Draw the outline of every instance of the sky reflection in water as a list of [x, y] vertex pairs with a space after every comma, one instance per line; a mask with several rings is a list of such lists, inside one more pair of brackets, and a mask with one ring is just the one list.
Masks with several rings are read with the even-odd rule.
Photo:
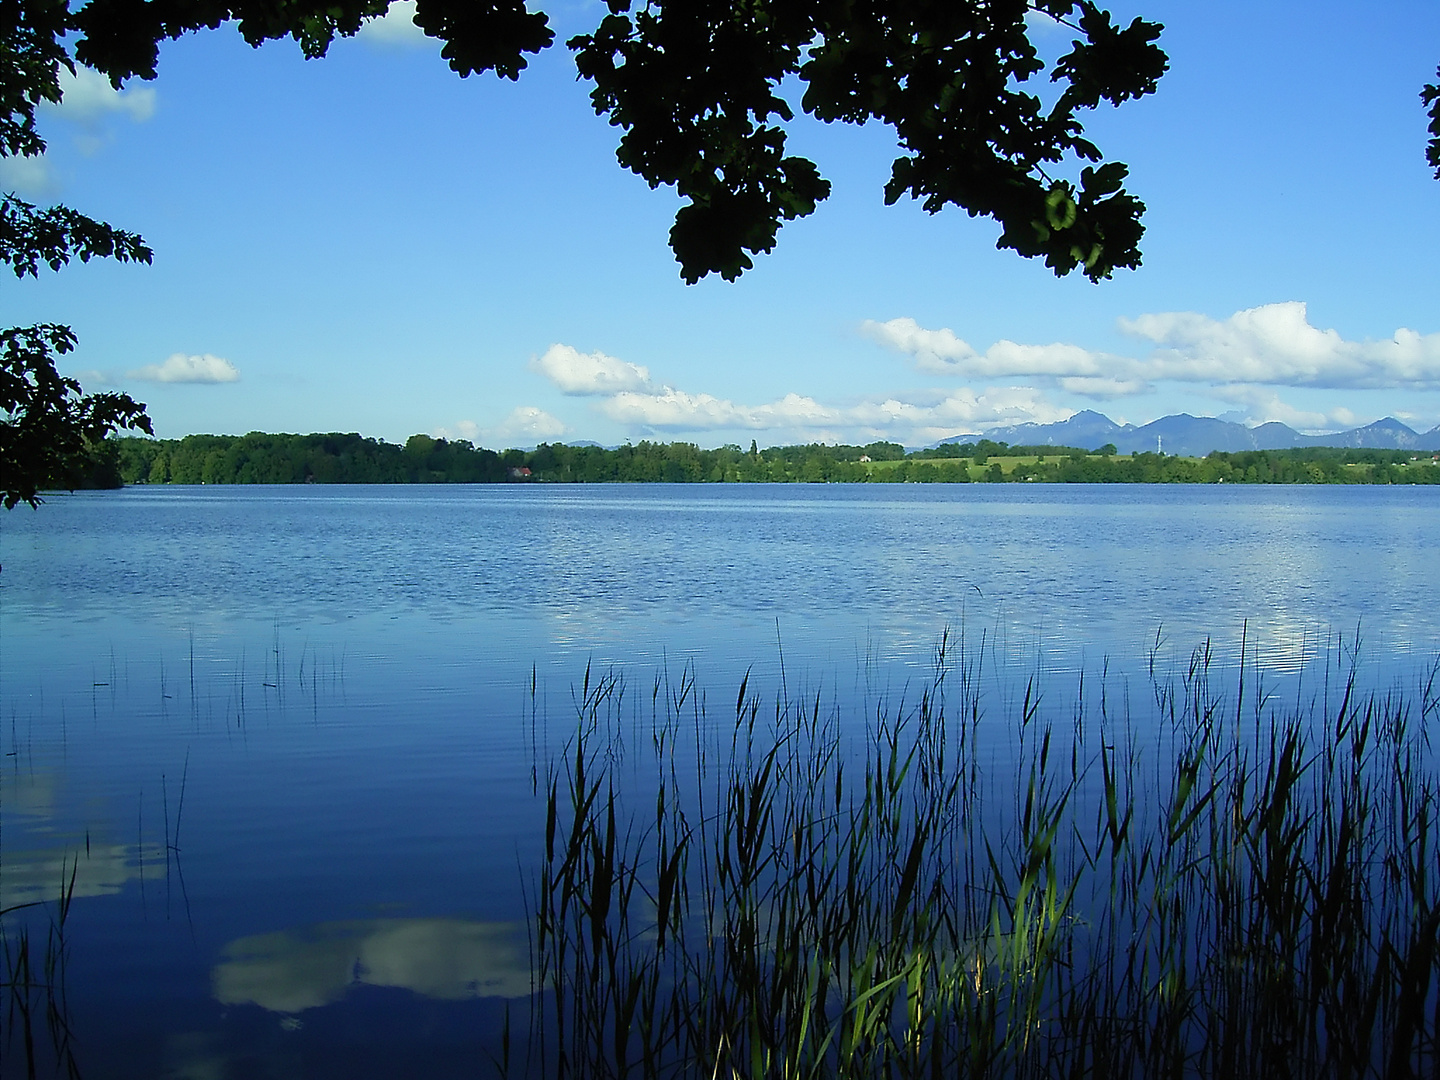
[[70, 996], [93, 1076], [199, 1075], [222, 1067], [243, 1075], [372, 1075], [426, 1046], [433, 1076], [467, 1075], [498, 1021], [494, 999], [529, 993], [519, 885], [543, 838], [543, 808], [532, 795], [532, 775], [564, 742], [584, 668], [625, 671], [630, 705], [643, 715], [656, 682], [694, 665], [699, 690], [727, 708], [746, 669], [757, 686], [794, 693], [818, 694], [855, 723], [920, 680], [946, 628], [975, 651], [982, 639], [999, 700], [1038, 671], [1045, 709], [1064, 719], [1083, 671], [1138, 699], [1152, 649], [1164, 671], [1211, 635], [1221, 664], [1234, 664], [1242, 632], [1279, 690], [1359, 627], [1369, 677], [1382, 684], [1422, 675], [1440, 637], [1435, 603], [1440, 565], [1426, 553], [1437, 515], [1436, 493], [1423, 489], [1303, 488], [736, 487], [141, 489], [51, 499], [38, 513], [15, 511], [0, 521], [0, 825], [0, 905], [51, 899], [74, 867]]

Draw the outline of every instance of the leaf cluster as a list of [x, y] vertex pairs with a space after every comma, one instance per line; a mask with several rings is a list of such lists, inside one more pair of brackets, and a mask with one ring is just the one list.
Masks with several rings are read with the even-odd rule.
[[[733, 280], [774, 246], [781, 223], [812, 214], [832, 189], [814, 162], [786, 151], [787, 129], [800, 110], [826, 122], [881, 122], [894, 128], [902, 149], [884, 193], [889, 204], [909, 195], [933, 213], [951, 204], [1000, 223], [999, 246], [1045, 260], [1059, 275], [1080, 269], [1095, 281], [1138, 264], [1143, 204], [1123, 189], [1127, 170], [1084, 137], [1080, 115], [1106, 101], [1116, 105], [1152, 92], [1168, 61], [1156, 43], [1161, 26], [1138, 19], [1123, 28], [1091, 0], [887, 0], [608, 0], [608, 12], [594, 31], [569, 40], [596, 111], [622, 130], [617, 160], [653, 186], [670, 185], [684, 199], [669, 237], [686, 282], [714, 273]], [[160, 42], [232, 21], [250, 45], [289, 36], [312, 59], [389, 8], [387, 0], [92, 0], [72, 11], [64, 0], [0, 0], [0, 97], [10, 128], [0, 133], [13, 154], [44, 149], [32, 126], [37, 102], [60, 100], [59, 73], [78, 62], [106, 75], [117, 88], [131, 77], [155, 78]], [[545, 13], [528, 11], [523, 0], [417, 0], [414, 23], [442, 43], [442, 56], [460, 76], [489, 71], [513, 80], [555, 38]], [[1048, 106], [1026, 86], [1045, 71], [1026, 21], [1039, 15], [1075, 29], [1073, 48], [1049, 68], [1059, 96]], [[1087, 162], [1073, 181], [1051, 174]]]
[[[593, 107], [625, 130], [617, 157], [653, 185], [672, 185], [688, 203], [679, 212], [670, 238], [687, 282], [715, 272], [731, 280], [753, 265], [751, 254], [771, 251], [780, 222], [810, 214], [831, 190], [812, 161], [785, 153], [786, 131], [796, 112], [785, 94], [792, 79], [804, 85], [800, 108], [824, 122], [885, 123], [895, 130], [902, 149], [884, 193], [887, 204], [909, 195], [933, 214], [952, 204], [1003, 226], [998, 246], [1043, 259], [1059, 275], [1080, 268], [1094, 281], [1139, 264], [1142, 203], [1122, 188], [1128, 169], [1118, 161], [1082, 169], [1077, 182], [1051, 177], [1051, 170], [1079, 161], [1102, 162], [1100, 149], [1084, 137], [1080, 114], [1106, 101], [1116, 105], [1152, 92], [1169, 61], [1156, 43], [1162, 26], [1138, 19], [1122, 29], [1091, 0], [958, 0], [783, 0], [651, 2], [634, 12], [631, 0], [610, 0], [610, 12], [594, 33], [570, 39], [582, 76], [594, 82]], [[1038, 14], [1073, 27], [1079, 35], [1049, 73], [1062, 92], [1048, 108], [1025, 84], [1044, 71], [1026, 20]]]
[[41, 209], [12, 195], [4, 195], [0, 200], [0, 261], [9, 265], [17, 277], [37, 276], [41, 262], [56, 271], [75, 257], [86, 263], [93, 257], [150, 263], [154, 254], [138, 234], [120, 230], [62, 205]]
[[135, 428], [150, 433], [153, 428], [143, 406], [120, 392], [83, 395], [79, 382], [56, 372], [54, 356], [71, 352], [76, 341], [70, 328], [52, 323], [0, 331], [0, 434], [0, 496], [7, 510], [22, 502], [38, 506], [38, 489], [43, 486], [79, 487], [93, 447], [117, 428]]
[[[1427, 163], [1435, 169], [1435, 178], [1440, 181], [1440, 83], [1424, 85], [1420, 95], [1422, 104], [1426, 106], [1430, 120], [1428, 131], [1431, 136], [1427, 146]], [[1437, 68], [1437, 79], [1440, 79], [1440, 68]]]
[[[243, 38], [252, 46], [288, 36], [297, 41], [307, 59], [323, 57], [336, 36], [353, 36], [365, 21], [385, 14], [391, 0], [204, 0], [92, 0], [72, 14], [67, 25], [79, 34], [74, 53], [80, 62], [106, 74], [117, 88], [129, 77], [155, 78], [159, 43], [234, 20]], [[544, 14], [527, 11], [523, 0], [417, 0], [414, 21], [427, 35], [443, 40], [442, 56], [461, 77], [488, 70], [514, 80], [527, 65], [524, 53], [535, 53], [548, 46], [555, 37]]]
[[[596, 111], [622, 130], [616, 159], [655, 187], [670, 186], [684, 199], [669, 236], [684, 279], [693, 283], [714, 272], [733, 280], [774, 247], [782, 223], [812, 214], [832, 191], [815, 162], [787, 151], [788, 130], [800, 111], [827, 122], [882, 123], [894, 129], [901, 149], [883, 193], [888, 204], [909, 196], [933, 214], [951, 205], [998, 222], [998, 246], [1045, 262], [1058, 276], [1077, 271], [1096, 281], [1140, 265], [1144, 204], [1126, 189], [1127, 165], [1108, 160], [1084, 130], [1086, 112], [1150, 95], [1168, 66], [1159, 23], [1137, 18], [1123, 25], [1094, 0], [610, 0], [596, 29], [568, 40]], [[33, 128], [34, 107], [41, 100], [59, 101], [58, 71], [78, 62], [105, 74], [117, 88], [129, 77], [155, 78], [160, 42], [232, 21], [249, 44], [291, 36], [307, 57], [323, 57], [336, 36], [349, 36], [390, 8], [388, 0], [91, 0], [72, 11], [67, 0], [0, 0], [0, 144], [15, 154], [44, 148]], [[546, 14], [519, 0], [417, 0], [413, 22], [442, 45], [441, 55], [460, 76], [489, 71], [513, 80], [556, 37]], [[1032, 39], [1036, 20], [1049, 20], [1074, 32], [1069, 51], [1047, 65]], [[1440, 177], [1440, 86], [1426, 86], [1421, 96], [1432, 117], [1429, 159]]]
[[32, 156], [44, 152], [44, 140], [35, 129], [35, 110], [42, 101], [57, 103], [61, 100], [59, 73], [62, 67], [73, 72], [73, 65], [60, 38], [67, 31], [68, 0], [0, 0], [0, 156]]
[[[37, 507], [42, 487], [82, 487], [94, 463], [94, 449], [111, 433], [120, 429], [153, 430], [144, 405], [123, 393], [84, 394], [79, 381], [59, 375], [54, 359], [73, 350], [77, 341], [70, 328], [56, 323], [0, 329], [0, 500], [8, 510], [22, 501]], [[0, 259], [20, 278], [37, 276], [42, 264], [56, 271], [76, 256], [84, 263], [95, 257], [150, 263], [153, 254], [137, 234], [120, 230], [63, 206], [40, 209], [9, 194], [0, 199]]]
[[507, 478], [507, 466], [495, 451], [475, 448], [468, 442], [413, 436], [403, 447], [354, 433], [278, 434], [252, 432], [242, 436], [191, 435], [179, 440], [159, 440], [130, 437], [115, 440], [120, 478], [124, 482], [189, 484], [418, 483], [499, 483]]
[[[0, 499], [8, 510], [22, 501], [37, 507], [41, 487], [82, 487], [95, 463], [95, 450], [109, 434], [121, 428], [153, 431], [144, 406], [122, 392], [85, 395], [77, 380], [59, 375], [54, 359], [75, 349], [76, 338], [70, 328], [55, 323], [0, 329]], [[39, 101], [60, 101], [59, 72], [74, 66], [58, 37], [67, 29], [65, 3], [0, 1], [0, 157], [43, 153], [46, 144], [33, 126]], [[84, 263], [95, 257], [150, 264], [153, 253], [138, 234], [115, 228], [62, 205], [42, 209], [11, 194], [0, 195], [0, 259], [19, 279], [38, 276], [41, 265], [57, 271], [76, 257]]]

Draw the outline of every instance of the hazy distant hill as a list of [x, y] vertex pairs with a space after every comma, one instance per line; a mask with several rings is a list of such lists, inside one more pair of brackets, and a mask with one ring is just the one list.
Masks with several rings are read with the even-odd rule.
[[[1015, 445], [1059, 445], [1094, 449], [1111, 442], [1121, 454], [1162, 450], [1165, 454], [1200, 457], [1216, 450], [1230, 452], [1312, 446], [1356, 447], [1386, 449], [1440, 450], [1440, 426], [1421, 435], [1396, 419], [1388, 417], [1361, 428], [1324, 435], [1303, 435], [1283, 423], [1273, 422], [1253, 428], [1212, 417], [1195, 417], [1188, 414], [1168, 415], [1143, 426], [1119, 425], [1099, 412], [1085, 410], [1061, 422], [1050, 424], [1019, 424], [991, 430], [982, 437]], [[942, 441], [949, 443], [975, 441], [983, 436], [965, 433]]]
[[1317, 436], [1302, 436], [1302, 445], [1356, 447], [1390, 449], [1434, 450], [1440, 447], [1440, 426], [1424, 434], [1418, 434], [1400, 421], [1387, 417], [1367, 426], [1331, 435]]
[[1112, 442], [1120, 449], [1120, 441], [1127, 433], [1135, 430], [1133, 425], [1121, 426], [1102, 414], [1091, 410], [1084, 410], [1063, 421], [1052, 424], [1029, 423], [999, 428], [983, 435], [959, 435], [941, 441], [947, 443], [974, 441], [984, 437], [1014, 445], [1060, 445], [1093, 449]]

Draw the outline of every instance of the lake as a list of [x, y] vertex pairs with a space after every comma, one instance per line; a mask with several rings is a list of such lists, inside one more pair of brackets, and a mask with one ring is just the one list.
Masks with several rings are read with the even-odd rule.
[[[1412, 686], [1430, 670], [1440, 639], [1440, 561], [1433, 555], [1440, 495], [1433, 488], [969, 485], [504, 486], [486, 487], [160, 487], [56, 497], [0, 516], [0, 906], [42, 903], [7, 915], [7, 932], [27, 922], [42, 937], [64, 882], [75, 881], [66, 927], [68, 1020], [85, 1077], [484, 1076], [506, 1002], [525, 999], [530, 985], [524, 894], [545, 822], [531, 782], [567, 737], [585, 674], [619, 672], [634, 716], [688, 674], [725, 724], [743, 676], [767, 695], [812, 695], [853, 725], [924, 684], [943, 633], [979, 660], [994, 709], [1002, 713], [1033, 678], [1044, 715], [1062, 721], [1074, 707], [1081, 679], [1103, 679], [1144, 725], [1148, 669], [1178, 670], [1208, 637], [1222, 672], [1239, 664], [1241, 641], [1279, 698], [1301, 693], [1329, 663], [1358, 653], [1369, 684]], [[0, 1034], [0, 1074], [21, 1069], [24, 1056]]]

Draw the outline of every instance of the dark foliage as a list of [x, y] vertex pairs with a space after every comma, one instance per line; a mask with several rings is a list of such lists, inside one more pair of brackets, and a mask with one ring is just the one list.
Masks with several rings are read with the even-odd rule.
[[[8, 510], [22, 501], [36, 507], [40, 488], [118, 484], [118, 474], [107, 473], [101, 439], [120, 428], [152, 431], [144, 406], [123, 393], [84, 394], [78, 381], [58, 375], [54, 358], [73, 350], [76, 338], [67, 326], [44, 324], [0, 330], [0, 497]], [[35, 129], [35, 110], [41, 101], [60, 101], [59, 71], [75, 69], [61, 38], [70, 28], [65, 0], [0, 0], [0, 157], [43, 153], [46, 144]], [[37, 276], [42, 264], [56, 271], [77, 257], [84, 263], [96, 257], [149, 263], [153, 254], [138, 235], [118, 229], [63, 206], [40, 209], [11, 195], [0, 197], [0, 259], [20, 278]]]
[[[77, 380], [59, 375], [54, 358], [74, 350], [76, 338], [70, 328], [55, 323], [0, 330], [0, 497], [8, 510], [22, 501], [37, 507], [41, 488], [96, 486], [98, 444], [108, 435], [120, 429], [153, 430], [143, 405], [124, 393], [85, 394]], [[41, 262], [56, 270], [76, 255], [84, 262], [95, 256], [149, 262], [151, 253], [138, 236], [115, 229], [62, 206], [42, 210], [7, 195], [0, 204], [0, 258], [20, 277], [36, 275]]]
[[[1422, 103], [1427, 107], [1430, 120], [1428, 131], [1431, 136], [1427, 146], [1427, 161], [1435, 170], [1435, 178], [1440, 181], [1440, 84], [1428, 84], [1422, 89], [1421, 96]], [[1440, 68], [1437, 68], [1437, 78], [1440, 78]]]
[[[1084, 137], [1079, 115], [1103, 101], [1119, 103], [1152, 92], [1168, 61], [1155, 43], [1162, 26], [1138, 19], [1122, 29], [1089, 0], [973, 0], [944, 4], [915, 0], [860, 3], [726, 2], [649, 3], [636, 12], [628, 0], [610, 0], [610, 12], [594, 33], [571, 39], [581, 74], [595, 83], [592, 99], [597, 112], [625, 130], [617, 157], [654, 186], [671, 185], [688, 201], [678, 214], [670, 238], [687, 282], [715, 272], [731, 280], [753, 265], [751, 254], [771, 251], [781, 222], [810, 214], [831, 190], [813, 162], [783, 152], [794, 108], [781, 91], [785, 80], [797, 77], [805, 85], [800, 108], [825, 122], [883, 122], [895, 129], [905, 154], [896, 160], [884, 194], [887, 204], [909, 195], [934, 214], [949, 204], [995, 219], [1003, 228], [998, 245], [1044, 261], [1060, 275], [1081, 267], [1094, 281], [1139, 265], [1142, 203], [1122, 189], [1127, 169], [1118, 161], [1082, 169], [1077, 182], [1050, 175], [1064, 160], [1102, 161], [1101, 151]], [[1020, 88], [1046, 68], [1029, 38], [1027, 18], [1036, 12], [1066, 24], [1080, 35], [1049, 73], [1062, 88], [1053, 105]]]
[[[236, 4], [220, 0], [92, 0], [70, 16], [69, 26], [80, 34], [74, 49], [77, 60], [109, 76], [116, 87], [132, 76], [155, 78], [159, 43], [233, 20], [247, 43], [257, 46], [268, 40], [292, 36], [309, 59], [324, 56], [335, 37], [355, 34], [365, 20], [385, 14], [390, 0], [242, 0]], [[529, 12], [520, 0], [417, 0], [414, 22], [428, 35], [443, 41], [442, 56], [460, 76], [491, 70], [513, 80], [528, 65], [523, 54], [539, 52], [554, 40], [545, 14]]]
[[119, 486], [119, 472], [114, 466], [114, 448], [104, 449], [100, 441], [119, 427], [152, 431], [143, 407], [124, 394], [110, 393], [83, 395], [78, 381], [58, 375], [53, 357], [71, 351], [75, 340], [70, 328], [52, 324], [0, 330], [0, 414], [7, 418], [0, 422], [0, 487], [7, 510], [23, 501], [37, 506], [39, 489], [49, 487]]
[[76, 256], [84, 263], [95, 257], [151, 263], [153, 253], [137, 234], [119, 230], [63, 206], [41, 209], [12, 195], [5, 195], [0, 200], [0, 260], [10, 265], [17, 277], [36, 276], [41, 263], [57, 271]]
[[195, 435], [179, 440], [158, 441], [135, 438], [113, 440], [117, 448], [120, 474], [125, 482], [204, 484], [394, 483], [499, 482], [508, 478], [508, 468], [494, 451], [474, 448], [470, 443], [414, 435], [403, 447], [351, 433], [296, 435], [253, 432], [243, 436]]
[[61, 66], [73, 68], [60, 38], [66, 30], [68, 7], [66, 0], [0, 0], [0, 156], [29, 156], [44, 152], [45, 144], [34, 128], [35, 109], [41, 101], [58, 102], [61, 97], [58, 76]]
[[[786, 125], [796, 118], [785, 84], [797, 78], [804, 86], [799, 109], [827, 122], [882, 122], [894, 128], [905, 153], [895, 163], [884, 199], [916, 198], [932, 213], [952, 204], [1001, 224], [1000, 246], [1043, 260], [1060, 275], [1079, 269], [1094, 280], [1139, 265], [1142, 203], [1123, 189], [1126, 165], [1108, 161], [1084, 134], [1081, 115], [1105, 102], [1116, 105], [1152, 92], [1168, 61], [1156, 43], [1162, 26], [1139, 18], [1122, 27], [1091, 0], [887, 0], [880, 2], [653, 0], [637, 9], [629, 0], [608, 0], [609, 11], [594, 31], [569, 40], [597, 111], [623, 130], [616, 157], [653, 186], [671, 185], [685, 200], [669, 236], [683, 275], [691, 283], [713, 272], [731, 280], [753, 265], [752, 255], [772, 250], [782, 222], [809, 215], [831, 190], [814, 162], [786, 153]], [[50, 48], [59, 29], [75, 32], [75, 60], [109, 76], [116, 87], [130, 77], [155, 78], [159, 42], [232, 20], [251, 45], [289, 35], [309, 58], [324, 55], [336, 35], [348, 35], [389, 8], [386, 0], [92, 0], [72, 13], [52, 6], [35, 42]], [[512, 80], [554, 36], [544, 12], [529, 12], [522, 0], [417, 0], [414, 22], [442, 44], [442, 55], [460, 76], [491, 70]], [[1025, 87], [1045, 72], [1025, 21], [1038, 13], [1076, 31], [1073, 49], [1049, 68], [1050, 102]], [[1086, 163], [1072, 179], [1056, 172], [1071, 163]]]
[[178, 440], [112, 439], [120, 477], [127, 483], [237, 484], [268, 483], [700, 483], [713, 482], [788, 483], [947, 483], [1032, 481], [1078, 483], [1440, 483], [1440, 466], [1429, 456], [1394, 450], [1321, 448], [1212, 454], [1202, 459], [1147, 453], [1124, 456], [1064, 447], [1012, 447], [991, 440], [945, 445], [907, 454], [898, 443], [876, 442], [864, 446], [811, 444], [744, 450], [735, 444], [704, 450], [691, 443], [638, 442], [610, 449], [591, 445], [542, 444], [532, 450], [508, 449], [500, 453], [468, 443], [415, 435], [401, 446], [352, 434], [275, 435], [253, 432], [244, 436], [197, 435]]

